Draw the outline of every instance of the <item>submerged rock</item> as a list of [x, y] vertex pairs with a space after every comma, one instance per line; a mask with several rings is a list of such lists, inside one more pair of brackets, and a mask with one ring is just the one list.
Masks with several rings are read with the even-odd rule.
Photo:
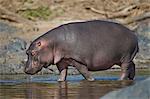
[[130, 86], [126, 88], [120, 89], [121, 90], [111, 92], [107, 94], [101, 98], [99, 99], [150, 99], [150, 77], [145, 80], [140, 82], [139, 82], [132, 86]]

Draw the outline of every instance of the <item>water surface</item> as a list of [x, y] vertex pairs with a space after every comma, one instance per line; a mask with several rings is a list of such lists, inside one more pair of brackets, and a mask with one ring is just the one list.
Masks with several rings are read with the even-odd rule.
[[57, 82], [58, 76], [54, 75], [36, 75], [32, 76], [24, 75], [1, 75], [0, 80], [0, 99], [98, 99], [109, 92], [131, 85], [146, 78], [149, 75], [143, 76], [138, 75], [135, 80], [136, 81], [128, 81], [130, 80], [124, 81], [119, 81], [116, 79], [120, 78], [114, 74], [110, 76], [111, 75], [97, 75], [97, 74], [93, 77], [97, 80], [91, 82], [84, 80], [84, 78], [80, 75], [71, 75], [67, 77], [67, 81], [63, 82]]

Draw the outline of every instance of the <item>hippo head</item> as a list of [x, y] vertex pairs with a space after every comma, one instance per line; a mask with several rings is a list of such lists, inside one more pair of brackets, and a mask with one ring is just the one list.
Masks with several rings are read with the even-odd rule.
[[25, 73], [33, 75], [34, 74], [38, 72], [43, 68], [41, 67], [46, 67], [53, 63], [53, 44], [49, 44], [51, 43], [45, 40], [35, 40], [35, 41], [31, 43], [31, 44], [26, 52], [28, 56], [27, 63], [26, 61], [26, 66], [24, 72], [25, 70]]

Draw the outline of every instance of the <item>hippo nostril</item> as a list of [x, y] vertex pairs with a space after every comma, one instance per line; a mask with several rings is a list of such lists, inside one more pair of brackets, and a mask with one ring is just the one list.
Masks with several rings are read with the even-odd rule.
[[32, 64], [34, 65], [32, 66], [36, 66], [38, 62], [36, 61], [35, 60]]
[[27, 74], [28, 74], [32, 75], [36, 73], [37, 72], [36, 68], [27, 68], [23, 71]]
[[27, 73], [28, 73], [29, 69], [26, 69], [25, 67], [24, 72]]
[[33, 62], [34, 65], [36, 65], [36, 62]]
[[31, 74], [32, 70], [28, 68], [27, 68], [23, 71], [27, 74]]

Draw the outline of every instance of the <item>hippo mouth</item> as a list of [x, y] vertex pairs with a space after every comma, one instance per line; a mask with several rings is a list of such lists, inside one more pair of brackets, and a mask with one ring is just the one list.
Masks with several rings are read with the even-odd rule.
[[27, 74], [33, 75], [39, 72], [40, 70], [41, 72], [42, 67], [38, 68], [40, 67], [35, 67], [37, 68], [25, 68], [24, 72]]
[[46, 68], [52, 64], [50, 63], [46, 63], [42, 66], [45, 68]]

